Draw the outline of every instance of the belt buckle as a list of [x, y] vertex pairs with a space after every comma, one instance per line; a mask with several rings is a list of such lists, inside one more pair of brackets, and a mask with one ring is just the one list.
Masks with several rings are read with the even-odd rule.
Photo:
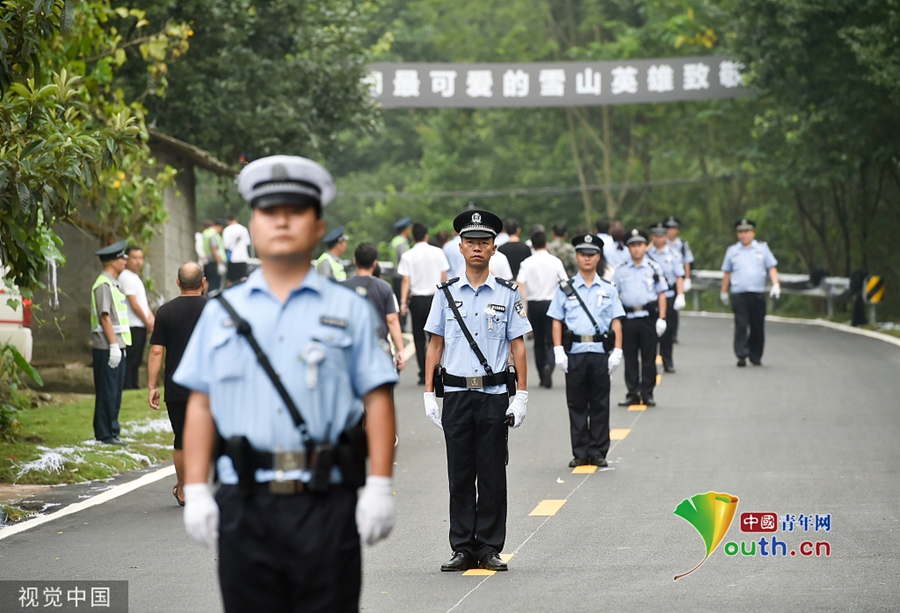
[[471, 377], [466, 377], [466, 389], [482, 388], [484, 387], [483, 380], [483, 376], [475, 376]]
[[273, 466], [274, 470], [279, 471], [302, 470], [306, 469], [306, 451], [289, 451], [287, 452], [276, 452], [272, 454], [273, 458]]
[[580, 342], [586, 343], [590, 343], [595, 341], [593, 335], [581, 335], [580, 338]]
[[277, 495], [291, 495], [304, 492], [305, 484], [301, 481], [281, 481], [276, 480], [272, 481], [269, 481], [268, 487], [270, 493]]

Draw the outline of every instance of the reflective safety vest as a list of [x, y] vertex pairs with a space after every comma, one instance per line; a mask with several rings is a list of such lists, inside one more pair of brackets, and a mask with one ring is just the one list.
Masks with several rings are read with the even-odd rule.
[[97, 310], [95, 292], [98, 287], [105, 283], [109, 285], [111, 291], [113, 303], [117, 314], [118, 324], [113, 325], [114, 333], [122, 336], [126, 346], [132, 345], [132, 337], [129, 324], [130, 323], [127, 308], [127, 298], [109, 278], [109, 277], [101, 273], [91, 288], [91, 321], [92, 331], [97, 332], [105, 338], [102, 326], [100, 325]]
[[[203, 246], [208, 262], [216, 263], [212, 251], [212, 240], [214, 237], [218, 237], [218, 233], [213, 226], [203, 230], [202, 237], [203, 235]], [[221, 249], [221, 243], [219, 239], [217, 242], [217, 248]]]
[[343, 281], [347, 279], [347, 275], [343, 264], [332, 254], [328, 251], [326, 251], [317, 259], [316, 263], [317, 265], [323, 261], [327, 261], [330, 265], [332, 271], [333, 277], [336, 281]]
[[391, 250], [393, 262], [396, 267], [399, 263], [400, 255], [402, 255], [397, 252], [400, 246], [408, 246], [408, 240], [405, 236], [399, 235], [394, 236], [389, 245]]

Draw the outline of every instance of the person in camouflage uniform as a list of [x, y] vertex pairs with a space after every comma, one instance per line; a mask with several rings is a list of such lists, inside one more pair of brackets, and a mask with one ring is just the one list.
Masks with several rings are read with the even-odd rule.
[[566, 241], [567, 232], [567, 228], [566, 224], [560, 222], [552, 227], [553, 240], [547, 246], [548, 252], [561, 260], [569, 277], [573, 277], [578, 271], [575, 255], [575, 248], [570, 242]]

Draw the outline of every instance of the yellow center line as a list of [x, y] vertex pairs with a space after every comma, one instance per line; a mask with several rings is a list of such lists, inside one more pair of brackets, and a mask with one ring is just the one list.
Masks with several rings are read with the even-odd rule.
[[628, 411], [644, 411], [647, 409], [647, 405], [643, 404], [633, 404], [628, 407]]
[[658, 386], [661, 384], [662, 378], [662, 374], [657, 374], [656, 377], [656, 386]]
[[530, 512], [528, 516], [553, 516], [558, 512], [567, 501], [566, 499], [547, 499], [540, 502], [535, 509]]
[[615, 428], [610, 430], [610, 440], [617, 441], [624, 440], [632, 430], [628, 428]]
[[657, 354], [655, 362], [658, 365], [662, 364], [663, 362], [662, 356]]
[[584, 465], [580, 466], [576, 466], [572, 471], [572, 474], [591, 474], [597, 471], [598, 466], [588, 465]]

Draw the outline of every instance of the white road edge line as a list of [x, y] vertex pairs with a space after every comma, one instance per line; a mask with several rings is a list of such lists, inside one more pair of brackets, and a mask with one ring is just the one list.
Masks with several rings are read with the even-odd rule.
[[109, 501], [122, 496], [140, 488], [175, 474], [174, 464], [147, 474], [127, 483], [119, 485], [88, 499], [70, 505], [54, 513], [35, 518], [4, 528], [0, 529], [0, 540], [1, 540], [60, 518]]

